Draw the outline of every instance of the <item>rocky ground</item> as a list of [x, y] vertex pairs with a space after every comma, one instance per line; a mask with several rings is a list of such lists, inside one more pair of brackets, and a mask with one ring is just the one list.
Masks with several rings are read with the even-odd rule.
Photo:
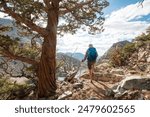
[[[109, 63], [105, 62], [103, 62], [95, 67], [94, 78], [93, 82], [91, 83], [87, 72], [81, 75], [79, 79], [75, 78], [70, 81], [71, 82], [65, 81], [57, 81], [58, 86], [56, 95], [54, 97], [42, 98], [42, 100], [44, 99], [49, 100], [53, 99], [58, 100], [125, 100], [123, 99], [132, 100], [149, 100], [150, 98], [150, 74], [148, 73], [143, 72], [135, 70], [131, 70], [125, 67], [121, 67], [115, 68], [111, 67]], [[11, 78], [7, 79], [7, 85], [10, 85], [8, 86], [4, 86], [8, 88], [4, 90], [1, 88], [0, 94], [0, 99], [36, 99], [34, 94], [35, 88], [36, 86], [32, 83], [34, 82], [24, 77], [20, 78]], [[23, 87], [18, 87], [17, 84], [21, 84], [22, 86]], [[1, 86], [3, 87], [4, 84], [0, 83]], [[15, 88], [10, 88], [15, 85]], [[8, 93], [3, 93], [3, 92], [7, 92]]]
[[[149, 100], [150, 98], [150, 74], [140, 74], [133, 70], [127, 70], [124, 68], [111, 68], [108, 63], [104, 63], [97, 66], [94, 73], [94, 79], [92, 83], [90, 82], [89, 77], [87, 72], [86, 72], [82, 75], [81, 75], [79, 79], [73, 78], [70, 82], [64, 81], [57, 81], [58, 88], [57, 91], [56, 96], [47, 98], [42, 98], [45, 99], [66, 100], [125, 100], [123, 99], [130, 100]], [[1, 94], [0, 97], [2, 99], [35, 99], [34, 94], [35, 85], [32, 84], [27, 78], [23, 77], [24, 78], [10, 78], [7, 83], [10, 86], [4, 86], [8, 88], [7, 89], [5, 94]], [[15, 82], [15, 87], [13, 90], [11, 87]], [[21, 84], [23, 86], [18, 88], [17, 84]], [[0, 93], [4, 92], [4, 91], [1, 87], [1, 91]], [[3, 85], [4, 84], [0, 84], [2, 87]], [[11, 88], [11, 90], [8, 89]], [[9, 84], [12, 83], [11, 85]]]
[[[96, 66], [94, 71], [93, 82], [91, 83], [89, 79], [88, 72], [83, 73], [82, 75], [80, 74], [78, 78], [74, 78], [72, 74], [68, 81], [68, 79], [63, 81], [57, 81], [58, 88], [57, 89], [56, 94], [55, 96], [46, 98], [42, 98], [43, 100], [47, 99], [48, 100], [52, 99], [59, 100], [126, 100], [149, 100], [150, 98], [150, 44], [146, 42], [146, 45], [139, 47], [130, 57], [127, 65], [120, 67], [112, 67], [112, 66], [108, 60], [103, 59], [102, 62], [98, 63]], [[18, 78], [12, 78], [8, 78], [0, 79], [0, 99], [37, 99], [34, 94], [36, 87], [34, 80], [31, 80], [24, 77]], [[23, 86], [18, 86], [21, 84]]]
[[93, 83], [90, 82], [89, 78], [88, 73], [83, 74], [80, 78], [79, 80], [74, 80], [74, 82], [73, 83], [65, 82], [59, 82], [58, 85], [59, 86], [58, 91], [57, 90], [59, 96], [58, 99], [75, 100], [112, 100], [119, 99], [138, 100], [136, 99], [145, 100], [150, 99], [150, 74], [141, 74], [136, 71], [132, 70], [129, 70], [125, 68], [113, 68], [107, 63], [103, 63], [97, 66], [96, 66], [94, 78]]

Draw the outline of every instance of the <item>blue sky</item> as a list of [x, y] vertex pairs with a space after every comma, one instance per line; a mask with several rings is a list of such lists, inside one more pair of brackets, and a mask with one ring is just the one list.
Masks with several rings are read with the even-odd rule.
[[[108, 15], [112, 13], [114, 11], [116, 11], [120, 9], [129, 5], [139, 3], [139, 5], [136, 7], [142, 7], [140, 5], [141, 1], [143, 0], [108, 0], [108, 1], [110, 4], [108, 7], [103, 10], [104, 14], [104, 15]], [[131, 21], [138, 21], [136, 20], [145, 21], [150, 21], [150, 14], [145, 16], [144, 16], [138, 19], [134, 19]]]
[[109, 14], [113, 11], [118, 10], [128, 5], [137, 3], [138, 2], [143, 1], [141, 0], [109, 0], [107, 1], [111, 4], [106, 8], [104, 9], [104, 13], [107, 14]]
[[57, 44], [58, 51], [63, 52], [73, 52], [75, 51], [85, 53], [89, 43], [92, 43], [97, 49], [100, 56], [104, 54], [112, 45], [114, 43], [119, 41], [128, 40], [130, 41], [139, 35], [147, 29], [150, 24], [150, 0], [145, 0], [143, 3], [143, 7], [138, 5], [141, 5], [138, 3], [142, 0], [107, 0], [110, 2], [110, 6], [104, 9], [104, 15], [106, 18], [104, 25], [105, 30], [103, 33], [95, 35], [90, 35], [86, 32], [79, 30], [77, 34], [75, 35], [68, 34], [58, 40], [58, 46]]
[[[87, 31], [78, 30], [77, 34], [74, 35], [70, 34], [66, 34], [62, 37], [59, 37], [57, 43], [57, 51], [66, 53], [67, 52], [72, 52], [76, 51], [77, 52], [85, 53], [87, 48], [88, 48], [89, 43], [92, 43], [97, 49], [99, 56], [103, 55], [112, 45], [112, 44], [117, 42], [119, 41], [128, 40], [130, 41], [145, 31], [150, 25], [150, 0], [145, 0], [143, 3], [143, 7], [139, 6], [139, 2], [143, 0], [107, 0], [110, 2], [110, 6], [104, 9], [105, 22], [104, 25], [105, 30], [103, 33], [95, 35], [89, 35]], [[0, 17], [0, 18], [5, 16], [1, 12]]]

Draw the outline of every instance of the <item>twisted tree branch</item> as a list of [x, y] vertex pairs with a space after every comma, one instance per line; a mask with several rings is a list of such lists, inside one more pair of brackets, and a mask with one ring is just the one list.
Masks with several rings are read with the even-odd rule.
[[23, 23], [33, 30], [37, 32], [43, 36], [43, 37], [48, 35], [48, 31], [45, 30], [45, 29], [38, 26], [29, 20], [26, 19], [13, 11], [9, 8], [4, 0], [3, 0], [1, 5], [0, 6], [4, 8], [4, 13], [7, 13], [8, 14], [18, 21]]

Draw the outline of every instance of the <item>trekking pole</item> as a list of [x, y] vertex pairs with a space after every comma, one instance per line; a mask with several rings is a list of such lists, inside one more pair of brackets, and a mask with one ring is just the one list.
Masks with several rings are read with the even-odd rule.
[[77, 79], [80, 79], [82, 73], [80, 72], [82, 72], [83, 64], [81, 61], [79, 67], [78, 71], [78, 75]]

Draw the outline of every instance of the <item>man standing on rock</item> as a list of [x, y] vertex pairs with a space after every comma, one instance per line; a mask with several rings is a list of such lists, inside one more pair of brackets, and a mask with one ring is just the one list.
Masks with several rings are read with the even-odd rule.
[[87, 50], [83, 60], [81, 61], [84, 62], [87, 58], [87, 64], [89, 71], [89, 76], [92, 84], [93, 77], [94, 72], [93, 74], [94, 71], [94, 65], [96, 61], [98, 54], [96, 50], [96, 48], [94, 48], [92, 44], [89, 44], [89, 48]]

